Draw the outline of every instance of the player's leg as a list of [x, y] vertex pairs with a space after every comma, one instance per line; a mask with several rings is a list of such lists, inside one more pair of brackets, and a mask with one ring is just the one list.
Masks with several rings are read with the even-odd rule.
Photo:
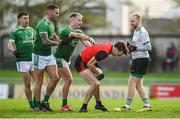
[[30, 108], [34, 108], [34, 106], [32, 100], [32, 92], [30, 87], [31, 85], [31, 76], [29, 72], [21, 72], [21, 75], [23, 79], [24, 87], [25, 94], [29, 102], [30, 106]]
[[18, 62], [16, 63], [18, 72], [22, 73], [21, 74], [22, 80], [23, 78], [24, 87], [24, 91], [27, 99], [29, 103], [30, 108], [32, 108], [33, 110], [34, 106], [32, 101], [32, 97], [31, 84], [31, 76], [29, 72], [31, 65], [30, 67], [30, 62], [28, 61], [20, 61], [22, 62]]
[[44, 69], [35, 69], [34, 74], [35, 82], [34, 87], [33, 91], [34, 89], [34, 102], [36, 106], [37, 110], [41, 107], [41, 90], [43, 82], [44, 73]]
[[138, 76], [139, 76], [138, 73], [138, 62], [135, 58], [132, 62], [130, 72], [131, 72], [128, 82], [128, 86], [127, 99], [125, 105], [120, 109], [123, 111], [129, 111], [131, 107], [131, 103], [135, 93], [136, 87], [136, 85], [139, 79]]
[[[104, 111], [108, 111], [104, 106], [104, 104], [103, 106], [100, 98], [100, 86], [101, 85], [97, 86], [95, 90], [94, 95], [96, 102], [95, 109], [101, 110]], [[102, 73], [103, 71], [98, 67], [97, 66], [97, 70]], [[95, 75], [96, 75], [96, 74], [95, 73]]]
[[136, 87], [137, 90], [139, 95], [140, 95], [143, 101], [144, 105], [144, 107], [151, 107], [151, 106], [148, 100], [146, 91], [143, 85], [143, 79], [142, 79], [138, 81]]
[[45, 95], [43, 100], [42, 101], [41, 106], [47, 110], [48, 111], [54, 111], [50, 108], [49, 104], [49, 100], [50, 96], [54, 90], [56, 86], [57, 82], [58, 84], [59, 78], [57, 73], [57, 69], [56, 65], [52, 65], [50, 66], [46, 66], [46, 71], [50, 79], [47, 86], [46, 91], [46, 95]]
[[89, 87], [87, 92], [82, 106], [80, 110], [78, 111], [83, 112], [87, 112], [87, 106], [91, 98], [94, 94], [96, 87], [99, 87], [99, 82], [98, 81], [92, 72], [88, 69], [85, 70], [79, 73], [82, 78], [89, 84]]
[[67, 98], [69, 91], [70, 86], [72, 82], [72, 77], [73, 79], [71, 72], [69, 68], [69, 64], [71, 64], [62, 58], [56, 58], [56, 62], [58, 67], [58, 73], [59, 77], [62, 77], [64, 81], [64, 84], [62, 90], [62, 102], [61, 111], [72, 111], [72, 107], [68, 105]]
[[42, 109], [40, 109], [41, 107], [41, 90], [43, 82], [45, 68], [47, 63], [47, 61], [44, 56], [36, 55], [37, 54], [32, 54], [32, 59], [34, 66], [34, 76], [35, 82], [33, 92], [34, 90], [34, 103], [36, 106], [36, 110], [38, 111]]
[[[143, 81], [143, 75], [141, 79], [140, 77], [136, 85], [136, 88], [138, 92], [142, 99], [144, 105], [142, 109], [138, 111], [151, 111], [151, 106], [148, 100], [146, 91], [143, 84], [144, 79]], [[139, 65], [139, 68], [140, 74], [145, 75], [147, 70], [149, 60], [147, 59], [141, 59], [141, 65]]]
[[51, 55], [47, 57], [48, 61], [49, 61], [47, 65], [46, 66], [46, 71], [50, 79], [50, 81], [48, 83], [46, 90], [46, 94], [43, 100], [42, 99], [42, 104], [41, 104], [43, 108], [44, 108], [48, 111], [54, 111], [50, 108], [49, 104], [49, 100], [50, 96], [54, 90], [56, 86], [57, 82], [58, 84], [59, 78], [57, 68], [55, 59], [53, 55]]
[[100, 97], [100, 85], [96, 87], [95, 90], [94, 95], [96, 102], [95, 109], [103, 111], [108, 111], [107, 107], [106, 109], [105, 107], [102, 103]]
[[72, 111], [72, 107], [67, 104], [67, 98], [69, 91], [70, 86], [72, 82], [72, 75], [70, 70], [69, 67], [65, 67], [61, 68], [59, 66], [58, 70], [58, 74], [63, 78], [64, 82], [64, 84], [62, 90], [62, 104], [61, 111]]
[[131, 76], [130, 77], [128, 81], [128, 88], [127, 99], [125, 104], [124, 107], [130, 110], [131, 106], [131, 103], [135, 93], [136, 87], [136, 85], [139, 79], [137, 77]]

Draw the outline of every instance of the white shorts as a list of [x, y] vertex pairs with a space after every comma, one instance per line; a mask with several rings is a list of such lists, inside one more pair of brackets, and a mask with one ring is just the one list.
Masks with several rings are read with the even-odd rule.
[[25, 72], [34, 71], [34, 66], [32, 61], [18, 61], [20, 62], [16, 62], [17, 71], [20, 72]]
[[32, 60], [34, 64], [34, 68], [37, 69], [44, 69], [47, 67], [45, 66], [56, 65], [56, 61], [54, 56], [52, 55], [54, 54], [48, 55], [50, 56], [45, 56], [39, 55], [32, 53]]
[[56, 58], [56, 61], [58, 68], [63, 68], [68, 67], [69, 69], [70, 62], [68, 62], [62, 58]]

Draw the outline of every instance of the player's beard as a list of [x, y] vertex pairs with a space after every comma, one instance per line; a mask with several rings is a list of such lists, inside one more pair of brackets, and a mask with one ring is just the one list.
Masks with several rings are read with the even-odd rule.
[[137, 29], [137, 26], [139, 25], [131, 25], [131, 29], [133, 30]]

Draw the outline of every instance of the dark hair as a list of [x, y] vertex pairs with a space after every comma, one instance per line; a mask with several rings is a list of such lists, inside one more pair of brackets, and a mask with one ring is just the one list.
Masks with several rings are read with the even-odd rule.
[[69, 18], [75, 17], [79, 15], [79, 16], [83, 16], [79, 13], [77, 12], [72, 12], [69, 17], [71, 17]]
[[114, 47], [116, 47], [119, 51], [123, 51], [123, 52], [126, 56], [127, 54], [126, 44], [124, 42], [120, 41], [119, 41], [115, 43]]
[[49, 10], [53, 10], [59, 8], [56, 4], [48, 4], [46, 9]]
[[23, 11], [24, 12], [19, 12], [17, 16], [18, 19], [23, 16], [27, 16], [29, 14], [27, 12]]

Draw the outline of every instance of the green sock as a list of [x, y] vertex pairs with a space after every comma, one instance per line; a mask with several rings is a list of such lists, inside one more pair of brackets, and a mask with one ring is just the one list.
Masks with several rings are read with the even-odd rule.
[[62, 103], [63, 107], [65, 105], [67, 105], [67, 99], [63, 99], [63, 105]]
[[36, 99], [34, 95], [33, 101], [34, 107], [37, 107]]
[[41, 102], [40, 101], [36, 101], [37, 108], [39, 108], [41, 106]]
[[45, 103], [43, 102], [47, 103], [49, 100], [50, 96], [45, 95], [45, 96], [42, 102]]
[[34, 108], [34, 106], [33, 101], [28, 101], [30, 106], [30, 108]]

